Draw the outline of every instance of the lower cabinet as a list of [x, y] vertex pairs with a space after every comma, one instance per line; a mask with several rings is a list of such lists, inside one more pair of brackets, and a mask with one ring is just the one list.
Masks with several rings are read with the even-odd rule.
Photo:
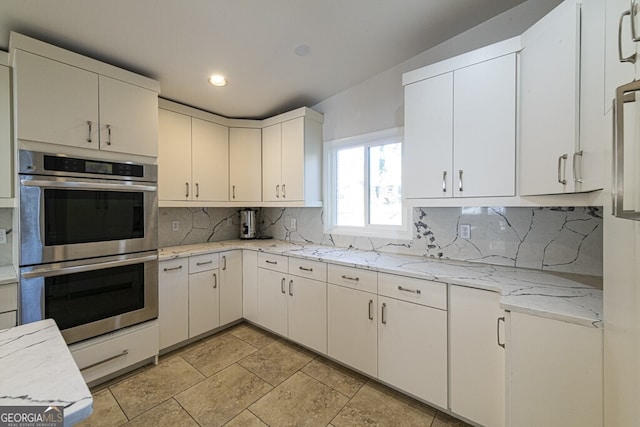
[[159, 264], [159, 305], [158, 309], [159, 333], [159, 345], [161, 350], [176, 344], [187, 339], [189, 335], [189, 295], [188, 270], [189, 262], [188, 258], [162, 261]]
[[219, 290], [220, 304], [219, 308], [220, 316], [220, 325], [224, 325], [242, 319], [243, 315], [243, 251], [239, 250], [223, 252], [219, 253], [220, 265], [220, 281]]
[[512, 312], [509, 315], [509, 340], [507, 349], [509, 364], [509, 376], [510, 426], [577, 426], [586, 427], [603, 425], [603, 329], [584, 326]]
[[220, 276], [218, 268], [188, 274], [189, 276], [189, 338], [197, 336], [220, 326]]
[[10, 284], [0, 285], [0, 329], [5, 329], [17, 326], [17, 311], [18, 289], [17, 283], [12, 283]]
[[258, 271], [257, 264], [257, 258], [258, 254], [256, 251], [244, 250], [242, 254], [242, 314], [245, 319], [258, 324], [258, 280], [257, 275]]
[[[499, 306], [500, 293], [449, 285], [449, 352], [450, 370], [449, 389], [450, 397], [449, 404], [452, 412], [484, 426], [505, 426], [505, 349], [500, 345], [504, 343], [504, 319], [505, 313]], [[544, 407], [530, 406], [544, 413]], [[527, 423], [521, 424], [517, 423], [513, 426], [536, 425]]]
[[262, 326], [274, 332], [284, 336], [288, 335], [287, 320], [287, 296], [286, 292], [287, 280], [286, 274], [281, 272], [259, 268], [258, 271], [258, 323]]

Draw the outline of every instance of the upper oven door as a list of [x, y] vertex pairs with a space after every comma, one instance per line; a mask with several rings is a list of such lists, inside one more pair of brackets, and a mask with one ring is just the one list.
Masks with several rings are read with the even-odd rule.
[[152, 183], [44, 176], [22, 175], [20, 179], [20, 227], [21, 241], [20, 262], [22, 266], [152, 250], [157, 249], [157, 186]]

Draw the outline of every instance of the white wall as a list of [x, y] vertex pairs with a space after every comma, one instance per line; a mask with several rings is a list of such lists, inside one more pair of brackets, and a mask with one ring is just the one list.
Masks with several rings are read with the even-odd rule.
[[409, 71], [509, 38], [518, 35], [559, 4], [560, 0], [529, 0], [469, 30], [381, 73], [322, 102], [313, 106], [314, 110], [324, 113], [324, 140], [329, 141], [391, 128], [402, 126], [404, 122], [402, 74]]

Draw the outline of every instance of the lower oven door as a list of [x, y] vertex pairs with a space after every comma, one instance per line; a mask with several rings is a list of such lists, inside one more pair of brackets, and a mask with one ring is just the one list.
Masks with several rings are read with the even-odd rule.
[[158, 313], [158, 270], [157, 251], [113, 256], [20, 268], [20, 318], [22, 324], [50, 318], [55, 320], [65, 340], [69, 344], [90, 338], [155, 318]]

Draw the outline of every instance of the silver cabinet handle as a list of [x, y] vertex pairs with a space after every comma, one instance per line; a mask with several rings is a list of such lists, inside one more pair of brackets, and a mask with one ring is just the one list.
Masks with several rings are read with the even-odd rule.
[[285, 188], [285, 184], [282, 184], [282, 198], [286, 198]]
[[278, 185], [280, 184], [276, 185], [276, 198], [279, 198], [280, 196], [280, 188], [279, 190], [280, 185]]
[[92, 141], [91, 132], [92, 134], [92, 121], [87, 121], [88, 129], [88, 134], [87, 143], [91, 143]]
[[208, 260], [210, 261], [201, 262], [197, 262], [196, 265], [199, 266], [211, 264], [213, 263], [213, 260]]
[[382, 304], [381, 315], [381, 322], [382, 324], [386, 324], [387, 323], [386, 318], [386, 303], [384, 303]]
[[189, 184], [187, 181], [185, 184], [186, 188], [186, 190], [185, 197], [188, 198], [189, 196]]
[[461, 168], [459, 171], [459, 192], [463, 192], [463, 171]]
[[290, 280], [289, 283], [289, 295], [292, 296], [293, 296], [293, 280]]
[[630, 12], [631, 27], [632, 39], [635, 43], [640, 41], [640, 36], [638, 36], [637, 31], [635, 19], [635, 15], [636, 16], [638, 11], [638, 7], [637, 2], [636, 4], [634, 0], [631, 0], [631, 6], [628, 12]]
[[353, 277], [345, 275], [342, 275], [341, 277], [346, 280], [357, 281], [361, 280], [358, 278], [360, 277]]
[[199, 198], [199, 183], [195, 183], [196, 192], [195, 197], [198, 198]]
[[398, 290], [407, 292], [414, 293], [419, 295], [421, 294], [421, 290], [417, 289], [411, 289], [405, 288], [399, 285], [398, 288]]
[[214, 283], [213, 288], [216, 289], [217, 287], [217, 273], [213, 273]]
[[281, 293], [284, 294], [285, 294], [285, 280], [287, 279], [283, 278], [282, 277], [281, 284]]
[[106, 140], [107, 145], [111, 145], [111, 125], [107, 124], [106, 126], [107, 130], [107, 142]]
[[577, 159], [579, 156], [581, 160], [583, 155], [583, 150], [579, 150], [581, 151], [574, 152], [572, 160], [573, 174], [573, 179], [575, 183], [581, 183], [583, 182], [582, 175], [582, 160], [580, 163], [580, 172], [579, 174], [577, 173], [578, 169]]
[[619, 61], [625, 63], [625, 62], [634, 63], [636, 62], [636, 52], [627, 57], [623, 57], [622, 46], [622, 27], [623, 21], [625, 16], [630, 16], [632, 29], [632, 36], [633, 34], [635, 25], [634, 24], [634, 20], [631, 14], [631, 9], [623, 12], [619, 18], [618, 31], [618, 47]]
[[277, 261], [265, 260], [265, 264], [266, 263], [274, 265], [277, 265]]
[[122, 351], [122, 352], [112, 356], [106, 358], [92, 364], [86, 366], [82, 368], [80, 368], [80, 371], [82, 371], [90, 369], [97, 366], [108, 362], [124, 356], [128, 355], [128, 349], [126, 349]]
[[222, 263], [223, 265], [222, 270], [226, 270], [227, 266], [226, 260], [226, 256], [222, 256]]
[[182, 269], [182, 265], [180, 265], [176, 267], [170, 267], [168, 268], [166, 267], [162, 270], [165, 272], [178, 270]]
[[500, 335], [500, 324], [501, 320], [504, 324], [505, 320], [505, 317], [499, 317], [497, 320], [497, 330], [496, 328], [497, 336], [497, 343], [500, 347], [505, 348], [505, 344], [503, 341], [501, 344]]
[[236, 194], [235, 191], [236, 187], [234, 184], [232, 187], [232, 198], [234, 199], [236, 198]]
[[299, 269], [303, 271], [312, 272], [313, 272], [313, 268], [308, 268], [301, 266], [299, 266]]
[[[557, 181], [563, 185], [567, 185], [566, 176], [566, 161], [568, 158], [568, 154], [564, 154], [558, 157], [557, 172]], [[564, 163], [564, 168], [563, 166]]]
[[372, 310], [373, 306], [373, 300], [370, 300], [368, 306], [368, 314], [369, 320], [373, 320], [373, 314]]
[[443, 171], [442, 182], [442, 191], [446, 193], [447, 189], [446, 188], [446, 183], [447, 171]]

